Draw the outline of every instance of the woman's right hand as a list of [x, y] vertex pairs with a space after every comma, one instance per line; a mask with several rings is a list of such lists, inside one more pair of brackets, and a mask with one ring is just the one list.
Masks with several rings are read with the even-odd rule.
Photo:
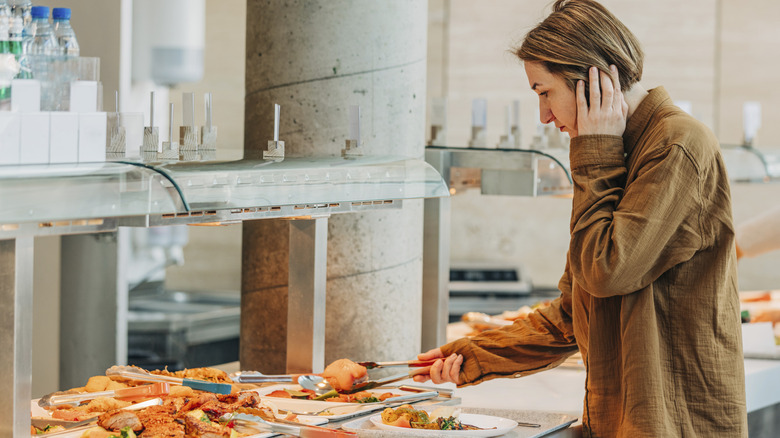
[[419, 354], [417, 360], [429, 360], [438, 359], [434, 364], [426, 368], [421, 369], [414, 377], [415, 382], [425, 382], [429, 380], [436, 384], [448, 382], [452, 382], [459, 386], [460, 382], [459, 377], [463, 356], [454, 353], [448, 357], [445, 358], [440, 348], [436, 348], [427, 352]]

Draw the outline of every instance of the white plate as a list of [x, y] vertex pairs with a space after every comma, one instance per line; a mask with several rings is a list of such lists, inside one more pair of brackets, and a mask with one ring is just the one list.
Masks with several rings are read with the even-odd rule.
[[[344, 419], [359, 415], [364, 415], [380, 409], [384, 409], [385, 405], [377, 404], [342, 403], [312, 400], [283, 398], [279, 397], [267, 397], [266, 395], [277, 390], [301, 390], [300, 385], [286, 384], [279, 384], [252, 390], [260, 396], [262, 401], [272, 403], [280, 409], [301, 412], [312, 412], [324, 409], [329, 409], [329, 413], [316, 415], [319, 418], [324, 418], [330, 421], [335, 421]], [[380, 393], [391, 393], [397, 396], [410, 395], [411, 393], [395, 389], [374, 389], [369, 392]]]
[[382, 422], [381, 415], [370, 416], [369, 420], [379, 429], [403, 432], [412, 432], [421, 435], [425, 434], [436, 435], [482, 437], [493, 437], [503, 435], [517, 427], [518, 423], [512, 420], [506, 418], [477, 414], [470, 414], [462, 413], [458, 418], [462, 423], [482, 428], [484, 430], [444, 430], [414, 429], [387, 425]]

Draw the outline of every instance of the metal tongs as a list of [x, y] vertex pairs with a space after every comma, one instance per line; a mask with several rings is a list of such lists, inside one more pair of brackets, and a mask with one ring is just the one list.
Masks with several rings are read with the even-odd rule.
[[100, 397], [113, 397], [130, 401], [158, 397], [169, 393], [169, 383], [159, 382], [150, 385], [87, 393], [75, 393], [71, 394], [54, 392], [46, 395], [38, 400], [38, 405], [44, 408], [60, 405], [77, 405], [84, 401], [91, 400]]
[[371, 362], [373, 361], [357, 362], [357, 364], [362, 366], [369, 370], [372, 369], [392, 367], [401, 367], [405, 366], [410, 368], [431, 366], [435, 363], [437, 359], [432, 360], [421, 360], [399, 361]]
[[296, 383], [301, 374], [291, 374], [271, 375], [267, 375], [257, 371], [239, 371], [229, 374], [229, 376], [234, 382], [241, 383], [265, 383], [269, 382], [292, 383]]
[[209, 382], [209, 381], [152, 374], [140, 368], [131, 366], [115, 366], [109, 368], [106, 372], [106, 376], [119, 376], [131, 380], [153, 382], [165, 382], [188, 387], [198, 390], [221, 394], [230, 394], [233, 387], [229, 384]]
[[248, 421], [256, 424], [264, 430], [269, 430], [274, 433], [286, 434], [303, 438], [337, 438], [342, 437], [346, 438], [357, 437], [356, 433], [347, 431], [308, 425], [303, 425], [283, 424], [269, 421], [257, 416], [246, 414], [236, 414], [229, 417], [232, 420]]

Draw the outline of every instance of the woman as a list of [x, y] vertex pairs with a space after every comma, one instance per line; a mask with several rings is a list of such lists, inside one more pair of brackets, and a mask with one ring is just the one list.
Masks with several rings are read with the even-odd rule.
[[735, 254], [729, 186], [718, 142], [709, 129], [673, 105], [664, 88], [645, 90], [641, 85], [643, 53], [633, 34], [603, 6], [592, 0], [557, 0], [550, 15], [527, 35], [515, 54], [523, 61], [531, 89], [538, 93], [542, 123], [551, 123], [571, 136], [570, 159], [574, 188], [567, 266], [559, 285], [562, 295], [549, 306], [508, 327], [458, 340], [418, 356], [422, 359], [440, 358], [419, 381], [452, 382], [463, 386], [498, 377], [517, 377], [552, 368], [579, 349], [588, 368], [582, 425], [585, 436], [658, 437], [684, 436], [717, 437], [748, 436]]

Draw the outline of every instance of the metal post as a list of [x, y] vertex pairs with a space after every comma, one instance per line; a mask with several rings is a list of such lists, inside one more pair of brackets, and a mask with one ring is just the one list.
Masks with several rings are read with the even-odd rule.
[[305, 220], [290, 220], [288, 311], [287, 336], [287, 371], [291, 373], [322, 372], [324, 364], [327, 247], [328, 219], [324, 217]]
[[[424, 200], [423, 270], [422, 324], [421, 343], [422, 351], [427, 351], [446, 343], [446, 327], [448, 323], [450, 236], [451, 211], [449, 198], [429, 198]], [[446, 184], [450, 184], [451, 153], [445, 150], [430, 148], [426, 150], [426, 161], [434, 167], [442, 176]]]
[[450, 215], [450, 198], [428, 198], [424, 202], [423, 272], [422, 322], [421, 345], [422, 351], [427, 351], [446, 343], [446, 327], [449, 321], [448, 305], [449, 301]]
[[32, 321], [33, 293], [32, 283], [33, 275], [33, 237], [25, 237], [7, 240], [0, 240], [0, 371], [0, 409], [0, 418], [12, 420], [0, 422], [0, 436], [28, 436], [30, 428], [30, 408], [32, 373], [32, 335], [33, 325]]

